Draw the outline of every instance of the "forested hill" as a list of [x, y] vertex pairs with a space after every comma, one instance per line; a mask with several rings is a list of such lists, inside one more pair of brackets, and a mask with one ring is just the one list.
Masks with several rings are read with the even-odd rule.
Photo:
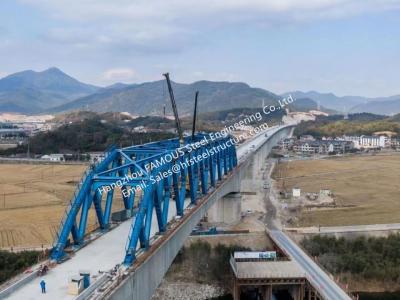
[[345, 121], [342, 115], [335, 115], [326, 117], [324, 116], [320, 116], [314, 121], [301, 122], [296, 128], [295, 133], [297, 136], [308, 134], [318, 137], [328, 136], [335, 137], [344, 135], [370, 135], [375, 132], [384, 131], [392, 131], [397, 133], [397, 136], [400, 136], [400, 114], [396, 115], [392, 117], [388, 117], [366, 113], [362, 113], [358, 114], [350, 114], [348, 119]]
[[[261, 107], [263, 102], [267, 105], [276, 105], [281, 97], [262, 89], [250, 87], [249, 85], [239, 82], [225, 82], [200, 81], [190, 84], [185, 84], [172, 82], [175, 97], [179, 112], [181, 115], [192, 113], [193, 109], [195, 92], [200, 91], [198, 108], [200, 112], [207, 112], [245, 107]], [[171, 113], [168, 91], [164, 80], [160, 80], [126, 87], [118, 89], [108, 89], [76, 100], [49, 110], [50, 113], [81, 109], [98, 112], [117, 111], [126, 111], [138, 115], [150, 115], [148, 114], [162, 115], [164, 106], [166, 106], [167, 113]]]
[[[149, 133], [139, 132], [134, 132], [128, 127], [122, 127], [115, 123], [111, 122], [105, 122], [96, 116], [95, 118], [85, 119], [82, 121], [64, 125], [53, 131], [39, 133], [30, 139], [30, 154], [37, 154], [64, 153], [83, 153], [93, 151], [103, 151], [110, 145], [115, 144], [122, 147], [175, 137], [174, 134], [165, 132], [153, 132]], [[15, 149], [2, 150], [0, 154], [7, 155], [27, 152], [27, 145], [22, 145]]]

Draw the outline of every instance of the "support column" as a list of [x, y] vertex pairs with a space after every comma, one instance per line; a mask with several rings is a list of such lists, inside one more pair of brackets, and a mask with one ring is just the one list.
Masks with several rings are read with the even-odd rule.
[[240, 300], [240, 286], [237, 282], [237, 281], [236, 277], [234, 280], [233, 293], [233, 300]]
[[241, 193], [231, 193], [216, 201], [213, 205], [208, 211], [207, 215], [208, 217], [208, 222], [213, 223], [233, 224], [240, 221], [241, 207]]
[[303, 300], [305, 297], [305, 285], [303, 282], [300, 286], [300, 299]]
[[263, 299], [266, 300], [271, 300], [272, 298], [272, 285], [267, 285], [266, 287], [265, 285], [264, 291], [264, 295]]
[[293, 291], [292, 296], [294, 300], [301, 300], [301, 286], [299, 285], [293, 285], [292, 290], [293, 288]]

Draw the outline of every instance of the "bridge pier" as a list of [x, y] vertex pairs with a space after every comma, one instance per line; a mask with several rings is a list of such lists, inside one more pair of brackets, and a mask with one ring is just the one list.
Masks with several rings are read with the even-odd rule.
[[241, 176], [237, 176], [234, 180], [233, 185], [233, 192], [216, 201], [208, 211], [207, 214], [207, 221], [216, 225], [221, 225], [221, 226], [234, 224], [240, 221], [241, 215], [241, 202], [242, 198], [240, 192], [247, 193], [254, 193], [261, 185], [260, 180], [256, 180], [257, 176], [261, 169], [265, 164], [266, 160], [272, 149], [278, 142], [280, 140], [285, 137], [291, 136], [293, 131], [292, 129], [287, 129], [279, 132], [274, 135], [269, 137], [269, 141], [265, 143], [255, 151], [253, 155], [250, 159], [250, 163]]
[[225, 225], [229, 225], [234, 224], [240, 221], [241, 209], [241, 201], [242, 197], [240, 192], [234, 192], [225, 196], [214, 203], [207, 213], [207, 219], [209, 223], [213, 223]]
[[[276, 279], [269, 281], [265, 279], [254, 280], [250, 279], [242, 280], [245, 282], [242, 282], [236, 278], [234, 282], [233, 293], [233, 300], [240, 300], [244, 293], [251, 291], [257, 293], [258, 299], [266, 300], [270, 300], [274, 299], [281, 293], [286, 293], [286, 296], [290, 295], [293, 300], [306, 300], [311, 299], [308, 297], [306, 298], [304, 278], [302, 283], [300, 283], [297, 281], [292, 284], [288, 283], [283, 283], [283, 279]], [[316, 300], [321, 298], [310, 298]]]
[[291, 286], [290, 290], [289, 291], [291, 295], [294, 300], [303, 300], [304, 298], [304, 284], [300, 284], [302, 285], [295, 285]]
[[265, 286], [264, 289], [264, 299], [267, 300], [272, 300], [272, 286]]

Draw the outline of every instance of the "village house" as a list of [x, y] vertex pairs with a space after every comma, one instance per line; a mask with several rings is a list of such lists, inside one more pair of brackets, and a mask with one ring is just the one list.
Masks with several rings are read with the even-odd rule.
[[355, 147], [351, 141], [327, 140], [317, 140], [315, 141], [299, 141], [294, 144], [293, 149], [296, 153], [307, 154], [319, 154], [340, 153], [345, 153], [349, 151]]

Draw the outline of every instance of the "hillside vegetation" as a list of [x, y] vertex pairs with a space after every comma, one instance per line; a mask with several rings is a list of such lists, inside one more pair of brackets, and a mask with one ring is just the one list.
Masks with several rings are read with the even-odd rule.
[[[103, 151], [110, 145], [115, 144], [122, 147], [171, 138], [176, 135], [165, 132], [153, 132], [149, 133], [137, 132], [133, 132], [127, 128], [124, 128], [110, 122], [103, 122], [98, 118], [86, 119], [80, 122], [64, 125], [53, 131], [38, 134], [31, 138], [29, 142], [30, 146], [30, 153], [35, 154], [66, 153], [72, 152], [79, 153], [93, 151]], [[17, 153], [27, 153], [27, 144], [14, 149], [3, 150], [0, 154], [7, 155]]]
[[203, 283], [210, 283], [219, 284], [225, 288], [230, 288], [230, 283], [232, 279], [230, 263], [229, 262], [230, 256], [236, 251], [249, 251], [249, 248], [237, 245], [228, 246], [221, 244], [216, 245], [214, 248], [206, 241], [199, 240], [188, 246], [182, 248], [176, 257], [170, 269], [167, 274], [167, 278], [176, 280]]
[[364, 280], [369, 280], [379, 282], [393, 283], [393, 289], [400, 284], [400, 235], [391, 235], [386, 238], [382, 237], [376, 238], [375, 237], [367, 238], [363, 236], [352, 240], [348, 239], [322, 236], [316, 236], [302, 241], [302, 245], [312, 257], [317, 257], [318, 262], [324, 266], [329, 271], [334, 274], [350, 274]]
[[5, 251], [0, 250], [0, 284], [4, 282], [14, 276], [23, 271], [30, 266], [38, 262], [39, 252], [35, 251], [26, 251], [18, 253], [12, 253]]
[[343, 116], [335, 115], [326, 117], [324, 116], [320, 116], [314, 121], [303, 122], [298, 125], [294, 134], [298, 136], [308, 134], [318, 137], [328, 136], [335, 137], [345, 135], [369, 135], [379, 131], [392, 131], [400, 135], [400, 126], [399, 115], [388, 117], [365, 113], [355, 114], [349, 115], [349, 120], [344, 120]]
[[[274, 112], [267, 115], [263, 113], [262, 108], [246, 108], [237, 108], [233, 109], [210, 112], [200, 114], [197, 119], [199, 128], [202, 129], [214, 130], [217, 128], [222, 128], [231, 124], [233, 124], [242, 120], [253, 118], [251, 122], [246, 125], [256, 126], [262, 123], [266, 123], [270, 126], [274, 125], [280, 122], [285, 114], [284, 110], [278, 110]], [[186, 121], [191, 124], [192, 119]]]
[[[261, 107], [262, 101], [267, 105], [276, 105], [280, 97], [266, 90], [258, 88], [251, 87], [245, 83], [239, 82], [225, 82], [200, 81], [189, 84], [185, 84], [172, 82], [176, 102], [180, 115], [191, 114], [193, 110], [195, 92], [200, 91], [198, 106], [199, 112], [206, 112], [243, 107]], [[60, 112], [79, 109], [89, 110], [98, 112], [117, 111], [126, 111], [136, 115], [161, 115], [165, 105], [168, 115], [172, 112], [165, 80], [158, 80], [160, 81], [149, 82], [117, 89], [106, 89], [49, 110], [49, 112]]]

